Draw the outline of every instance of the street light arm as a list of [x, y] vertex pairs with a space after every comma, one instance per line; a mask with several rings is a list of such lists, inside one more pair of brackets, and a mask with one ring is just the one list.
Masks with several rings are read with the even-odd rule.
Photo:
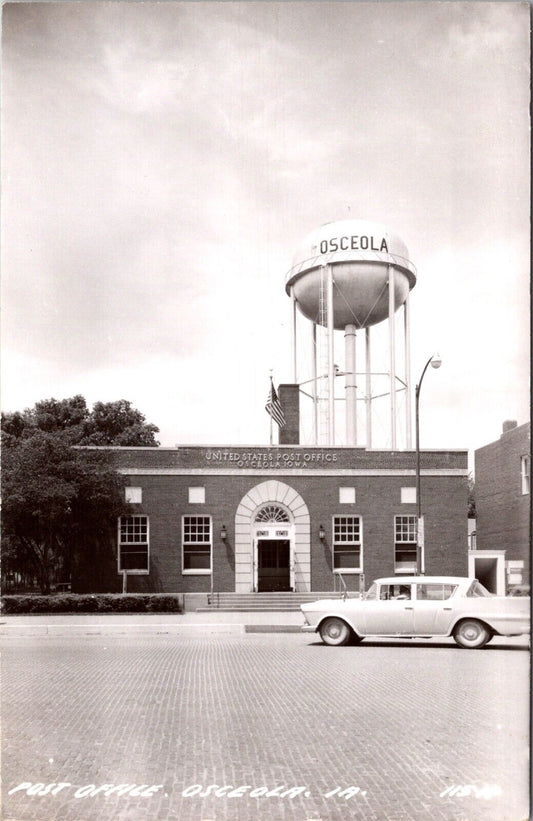
[[433, 354], [428, 360], [426, 363], [421, 375], [418, 383], [416, 386], [415, 393], [417, 398], [418, 398], [420, 391], [421, 385], [425, 374], [428, 367], [434, 358]]
[[416, 446], [416, 457], [417, 461], [416, 474], [416, 490], [417, 512], [417, 518], [420, 519], [421, 515], [420, 484], [420, 457], [419, 434], [419, 399], [422, 382], [427, 369], [433, 358], [433, 354], [427, 361], [415, 389], [415, 424]]
[[421, 572], [421, 556], [420, 535], [419, 531], [422, 513], [421, 510], [421, 481], [420, 458], [419, 425], [419, 399], [422, 382], [428, 366], [432, 363], [434, 368], [439, 368], [441, 364], [440, 356], [433, 354], [428, 360], [425, 365], [415, 390], [415, 425], [416, 447], [416, 492], [417, 514], [417, 542], [416, 573], [418, 576]]

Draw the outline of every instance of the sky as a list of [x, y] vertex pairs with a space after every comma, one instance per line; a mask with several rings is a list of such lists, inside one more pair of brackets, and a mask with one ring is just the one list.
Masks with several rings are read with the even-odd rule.
[[420, 438], [422, 448], [478, 448], [499, 438], [504, 420], [529, 421], [530, 192], [529, 145], [529, 4], [520, 2], [305, 2], [6, 3], [2, 10], [2, 409], [21, 410], [42, 399], [84, 395], [88, 403], [126, 398], [160, 429], [160, 444], [269, 444], [269, 418], [264, 409], [271, 371], [276, 384], [291, 381], [290, 302], [283, 286], [295, 252], [305, 235], [327, 222], [353, 218], [380, 222], [403, 239], [418, 273], [410, 299], [413, 382], [435, 350], [442, 356], [442, 368], [427, 372], [421, 393]]

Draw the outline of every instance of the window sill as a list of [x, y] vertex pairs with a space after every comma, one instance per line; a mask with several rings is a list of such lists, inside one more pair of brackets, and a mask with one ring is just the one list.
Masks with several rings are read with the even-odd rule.
[[345, 569], [334, 569], [333, 572], [338, 575], [362, 574], [362, 568], [347, 568]]
[[127, 575], [149, 575], [151, 571], [147, 570], [129, 569], [128, 570], [124, 569], [120, 569], [116, 572], [121, 576], [125, 573], [127, 573]]
[[192, 569], [183, 569], [182, 571], [182, 575], [211, 575], [212, 570]]

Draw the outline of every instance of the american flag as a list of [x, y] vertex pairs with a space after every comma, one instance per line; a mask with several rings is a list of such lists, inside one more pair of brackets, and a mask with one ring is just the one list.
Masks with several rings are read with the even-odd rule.
[[278, 425], [280, 428], [285, 426], [286, 422], [281, 405], [271, 378], [271, 383], [266, 405], [265, 406], [266, 411]]

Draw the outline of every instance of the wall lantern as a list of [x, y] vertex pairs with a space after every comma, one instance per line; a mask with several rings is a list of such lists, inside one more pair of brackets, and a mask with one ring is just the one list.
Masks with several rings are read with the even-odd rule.
[[223, 524], [220, 532], [220, 536], [222, 541], [225, 541], [227, 537], [227, 532], [225, 524], [224, 526]]
[[322, 524], [320, 524], [319, 529], [319, 537], [321, 541], [324, 541], [326, 535], [324, 527]]

